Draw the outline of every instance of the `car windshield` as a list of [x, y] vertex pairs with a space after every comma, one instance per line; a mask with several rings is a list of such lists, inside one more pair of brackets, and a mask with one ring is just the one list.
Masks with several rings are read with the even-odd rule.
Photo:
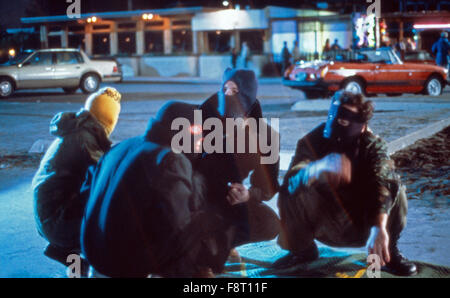
[[349, 62], [372, 63], [397, 64], [402, 64], [400, 58], [391, 50], [387, 48], [380, 49], [366, 49], [353, 51], [349, 50], [330, 51], [325, 54], [328, 54], [322, 58], [327, 60], [331, 60], [339, 62]]
[[32, 54], [33, 54], [33, 52], [27, 51], [26, 52], [22, 52], [18, 54], [13, 58], [12, 58], [5, 64], [12, 65], [16, 65], [21, 63]]

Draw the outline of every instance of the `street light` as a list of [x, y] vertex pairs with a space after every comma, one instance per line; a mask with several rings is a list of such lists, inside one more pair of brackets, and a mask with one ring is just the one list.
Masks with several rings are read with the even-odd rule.
[[144, 20], [149, 20], [153, 19], [154, 15], [150, 13], [148, 14], [143, 14], [142, 17]]
[[15, 48], [14, 50], [13, 48], [9, 50], [8, 53], [10, 57], [14, 58], [16, 55], [16, 53]]
[[225, 0], [225, 1], [222, 2], [222, 5], [226, 7], [229, 6], [230, 2]]
[[88, 24], [89, 23], [95, 23], [97, 21], [97, 17], [94, 16], [87, 19]]

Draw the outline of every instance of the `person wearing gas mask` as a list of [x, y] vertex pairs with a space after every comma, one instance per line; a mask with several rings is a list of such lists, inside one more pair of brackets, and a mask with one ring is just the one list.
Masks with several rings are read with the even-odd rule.
[[[235, 149], [233, 154], [226, 150], [225, 144], [229, 139], [230, 131], [224, 131], [223, 153], [203, 154], [201, 161], [197, 167], [204, 174], [208, 181], [208, 198], [212, 200], [220, 212], [225, 215], [227, 222], [236, 227], [237, 233], [233, 243], [234, 247], [247, 243], [271, 240], [277, 236], [280, 228], [279, 219], [276, 213], [263, 202], [271, 199], [278, 191], [279, 185], [278, 181], [279, 163], [278, 152], [272, 163], [261, 163], [261, 157], [268, 155], [262, 154], [259, 145], [256, 152], [251, 152], [248, 147], [250, 134], [254, 133], [255, 140], [260, 140], [263, 129], [267, 136], [267, 140], [279, 153], [279, 133], [266, 123], [262, 125], [259, 121], [262, 116], [261, 106], [256, 97], [257, 91], [257, 82], [254, 72], [250, 70], [228, 68], [224, 73], [222, 87], [220, 91], [209, 98], [199, 107], [202, 111], [203, 122], [212, 116], [222, 120], [224, 129], [226, 125], [226, 119], [236, 119], [241, 118], [247, 121], [252, 118], [257, 124], [257, 131], [246, 130], [245, 153], [239, 153]], [[239, 261], [239, 253], [233, 249], [230, 256], [232, 261]], [[249, 177], [250, 188], [244, 186], [243, 181]], [[243, 129], [241, 126], [235, 129]]]
[[398, 248], [398, 241], [401, 231], [406, 226], [407, 199], [404, 187], [395, 171], [393, 163], [388, 156], [386, 143], [368, 129], [368, 122], [373, 114], [372, 101], [365, 101], [362, 95], [345, 92], [337, 92], [332, 100], [327, 122], [320, 125], [298, 141], [295, 153], [281, 187], [278, 202], [282, 227], [278, 243], [283, 248], [289, 250], [289, 254], [274, 263], [273, 267], [278, 269], [287, 268], [296, 264], [313, 261], [319, 257], [318, 249], [314, 241], [316, 239], [328, 245], [342, 247], [362, 247], [365, 243], [369, 254], [377, 254], [383, 269], [396, 275], [408, 276], [417, 273], [416, 266], [401, 255]]
[[173, 119], [182, 118], [193, 124], [194, 111], [199, 106], [176, 102], [170, 102], [160, 109], [155, 118], [151, 119], [144, 135], [125, 140], [112, 148], [99, 162], [96, 168], [90, 172], [83, 190], [89, 189], [90, 194], [81, 228], [81, 239], [82, 251], [91, 266], [94, 276], [123, 277], [144, 277], [151, 275], [166, 277], [212, 277], [214, 272], [221, 272], [229, 253], [233, 236], [233, 228], [227, 230], [222, 217], [207, 209], [205, 178], [194, 170], [192, 164], [201, 156], [193, 150], [185, 153], [174, 152], [171, 147], [172, 138], [178, 131], [172, 129]]

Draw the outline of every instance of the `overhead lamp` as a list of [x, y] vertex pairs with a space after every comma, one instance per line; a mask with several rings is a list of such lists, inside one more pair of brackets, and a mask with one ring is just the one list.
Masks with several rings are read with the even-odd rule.
[[414, 24], [413, 28], [416, 29], [443, 29], [450, 28], [450, 23], [443, 23], [441, 24]]
[[148, 14], [143, 14], [142, 17], [144, 20], [149, 20], [153, 19], [154, 15], [150, 13]]

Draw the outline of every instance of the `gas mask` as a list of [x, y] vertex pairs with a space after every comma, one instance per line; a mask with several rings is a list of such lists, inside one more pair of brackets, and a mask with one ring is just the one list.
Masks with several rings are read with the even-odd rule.
[[344, 153], [351, 153], [348, 155], [353, 155], [356, 145], [356, 143], [361, 134], [363, 128], [366, 124], [365, 120], [361, 117], [359, 113], [351, 111], [343, 105], [340, 99], [342, 95], [342, 92], [337, 92], [333, 98], [330, 107], [326, 124], [323, 133], [324, 137], [331, 140], [336, 143], [339, 152]]

